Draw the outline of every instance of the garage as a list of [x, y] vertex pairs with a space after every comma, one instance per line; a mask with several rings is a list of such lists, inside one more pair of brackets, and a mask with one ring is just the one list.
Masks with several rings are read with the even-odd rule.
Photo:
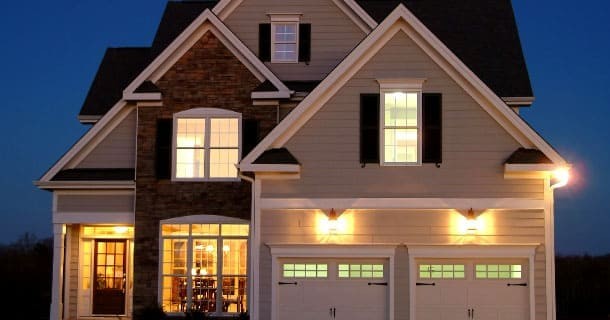
[[305, 259], [287, 258], [278, 260], [279, 264], [279, 281], [275, 284], [278, 295], [278, 319], [305, 320], [317, 319], [348, 320], [384, 320], [388, 318], [388, 259], [345, 259], [311, 258]]
[[501, 259], [482, 258], [478, 259], [416, 259], [414, 269], [416, 281], [415, 286], [415, 314], [417, 320], [523, 320], [530, 320], [530, 285], [528, 277], [529, 268], [527, 259]]

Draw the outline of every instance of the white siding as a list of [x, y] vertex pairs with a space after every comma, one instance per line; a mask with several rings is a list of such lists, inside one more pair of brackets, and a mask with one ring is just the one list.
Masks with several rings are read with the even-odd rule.
[[330, 0], [284, 0], [280, 1], [268, 0], [245, 0], [223, 21], [244, 43], [249, 49], [258, 55], [258, 25], [262, 23], [270, 23], [269, 13], [295, 13], [302, 14], [300, 23], [311, 23], [311, 60], [310, 64], [300, 63], [267, 63], [270, 69], [282, 80], [321, 80], [362, 40], [366, 34], [342, 11]]
[[[543, 199], [543, 180], [506, 180], [503, 176], [503, 162], [521, 145], [463, 90], [404, 33], [398, 32], [360, 71], [287, 142], [286, 146], [302, 165], [301, 178], [297, 180], [265, 181], [262, 189], [263, 197], [278, 198], [334, 197], [338, 198], [397, 197], [449, 197], [453, 198], [466, 197], [479, 198], [490, 197]], [[372, 163], [363, 168], [359, 162], [359, 99], [361, 93], [379, 93], [377, 78], [426, 78], [423, 88], [423, 92], [439, 92], [443, 94], [443, 162], [439, 169], [432, 164], [410, 167], [381, 167]]]
[[90, 154], [85, 157], [82, 162], [77, 165], [77, 168], [133, 168], [135, 165], [136, 141], [136, 112], [134, 110], [111, 132], [92, 150]]
[[134, 208], [134, 196], [128, 194], [124, 195], [57, 195], [57, 213], [85, 213], [89, 212], [93, 213], [116, 212], [120, 213], [133, 212]]

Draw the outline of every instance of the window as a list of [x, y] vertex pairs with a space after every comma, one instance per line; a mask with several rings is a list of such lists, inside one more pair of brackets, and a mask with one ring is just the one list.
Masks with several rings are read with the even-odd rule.
[[298, 55], [299, 45], [298, 41], [299, 37], [299, 15], [283, 15], [275, 14], [271, 16], [271, 62], [278, 63], [276, 62], [293, 63], [299, 62]]
[[381, 90], [380, 95], [381, 110], [380, 123], [382, 130], [381, 134], [380, 153], [382, 157], [381, 162], [384, 165], [416, 165], [421, 163], [421, 121], [422, 89], [423, 80], [419, 79], [408, 79], [404, 80], [379, 80]]
[[292, 263], [284, 263], [283, 266], [283, 278], [326, 278], [328, 275], [328, 265], [326, 264]]
[[162, 243], [161, 252], [161, 286], [162, 290], [161, 301], [163, 308], [166, 312], [183, 312], [189, 310], [196, 310], [215, 313], [238, 313], [247, 311], [247, 259], [249, 226], [245, 224], [161, 224]]
[[369, 278], [371, 279], [376, 278], [384, 278], [384, 268], [383, 264], [338, 264], [338, 278]]
[[232, 111], [216, 109], [197, 108], [174, 114], [174, 155], [173, 176], [174, 180], [193, 180], [236, 179], [238, 175], [236, 167], [240, 157], [241, 127], [241, 115]]
[[465, 279], [465, 264], [420, 264], [419, 267], [419, 279]]
[[475, 275], [476, 279], [522, 279], [522, 265], [518, 264], [514, 265], [504, 264], [477, 264], [475, 267]]

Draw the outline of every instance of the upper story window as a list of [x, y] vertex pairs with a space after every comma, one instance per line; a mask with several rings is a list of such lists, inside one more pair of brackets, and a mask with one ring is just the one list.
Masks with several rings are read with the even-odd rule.
[[239, 178], [235, 165], [239, 162], [241, 139], [241, 114], [227, 110], [204, 108], [197, 108], [174, 114], [173, 163], [172, 174], [173, 180], [231, 180]]
[[301, 14], [269, 14], [271, 23], [264, 23], [259, 25], [259, 57], [262, 61], [276, 63], [288, 63], [309, 62], [311, 54], [311, 24], [300, 23], [301, 18]]
[[280, 62], [293, 63], [298, 62], [298, 45], [299, 25], [300, 15], [271, 15], [271, 62]]
[[380, 127], [382, 128], [380, 136], [380, 147], [381, 163], [384, 165], [416, 165], [421, 164], [421, 131], [422, 123], [421, 119], [422, 107], [422, 89], [423, 80], [416, 79], [412, 80], [404, 80], [379, 80], [380, 86], [380, 113]]

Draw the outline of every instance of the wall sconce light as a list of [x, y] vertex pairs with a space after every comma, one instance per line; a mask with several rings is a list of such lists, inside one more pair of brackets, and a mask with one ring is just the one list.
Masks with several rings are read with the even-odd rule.
[[567, 167], [562, 167], [553, 171], [551, 178], [552, 180], [550, 189], [554, 189], [559, 188], [566, 186], [568, 183], [570, 175], [569, 170], [571, 170]]
[[328, 222], [328, 231], [331, 233], [335, 233], [338, 229], [338, 223], [339, 225], [338, 219], [339, 215], [336, 212], [334, 208], [331, 208], [331, 209], [327, 216]]
[[478, 229], [478, 223], [475, 214], [474, 209], [470, 208], [467, 213], [466, 216], [466, 231], [471, 234], [476, 232]]

